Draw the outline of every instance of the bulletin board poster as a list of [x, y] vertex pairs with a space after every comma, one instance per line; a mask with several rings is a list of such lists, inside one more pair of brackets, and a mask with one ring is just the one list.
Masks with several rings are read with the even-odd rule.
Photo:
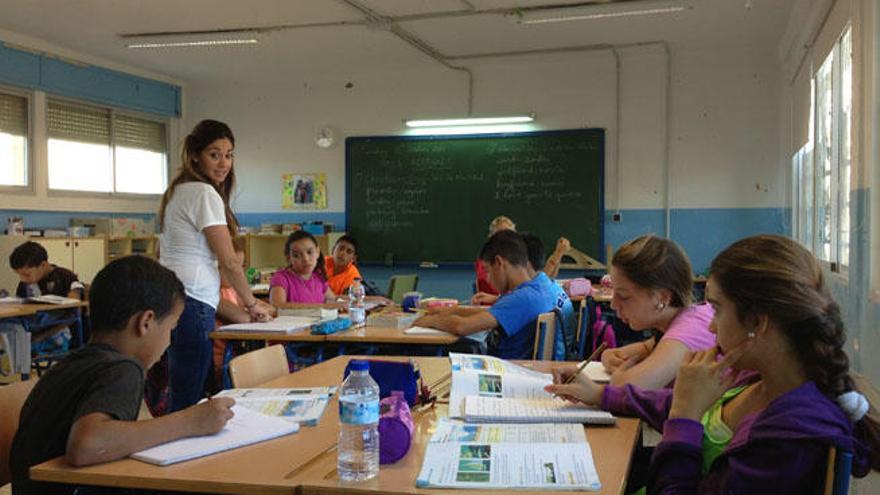
[[325, 173], [293, 173], [282, 175], [282, 209], [317, 209], [319, 210], [327, 208], [327, 199], [326, 180]]

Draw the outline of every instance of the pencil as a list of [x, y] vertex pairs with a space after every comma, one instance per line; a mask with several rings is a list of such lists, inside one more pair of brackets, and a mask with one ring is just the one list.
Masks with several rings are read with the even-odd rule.
[[581, 363], [576, 372], [567, 378], [562, 384], [568, 384], [572, 382], [586, 367], [589, 363], [604, 351], [607, 346], [604, 341], [600, 346], [596, 348], [586, 360]]

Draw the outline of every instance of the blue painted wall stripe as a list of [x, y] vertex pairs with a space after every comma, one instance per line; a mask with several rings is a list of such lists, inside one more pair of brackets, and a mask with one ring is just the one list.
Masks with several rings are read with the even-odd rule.
[[118, 107], [175, 117], [181, 115], [181, 88], [178, 86], [109, 69], [88, 65], [79, 65], [46, 55], [19, 50], [0, 42], [0, 82], [44, 91], [58, 95], [77, 98]]

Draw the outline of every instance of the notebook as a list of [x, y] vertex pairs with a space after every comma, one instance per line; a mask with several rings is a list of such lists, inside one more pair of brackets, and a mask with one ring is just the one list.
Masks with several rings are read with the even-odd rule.
[[145, 462], [161, 466], [168, 465], [260, 442], [299, 431], [299, 424], [287, 421], [283, 419], [266, 415], [235, 404], [232, 408], [234, 416], [221, 431], [213, 435], [184, 438], [157, 446], [132, 454], [132, 458]]
[[48, 295], [32, 296], [28, 298], [29, 302], [39, 303], [54, 304], [61, 304], [78, 303], [81, 301], [78, 299], [71, 298], [55, 295]]
[[271, 332], [286, 333], [309, 328], [314, 323], [319, 320], [313, 317], [291, 316], [280, 316], [273, 320], [266, 322], [254, 322], [225, 325], [218, 328], [219, 331], [260, 332]]
[[464, 399], [463, 414], [465, 421], [474, 422], [495, 422], [534, 423], [582, 423], [587, 424], [610, 425], [615, 423], [615, 418], [610, 413], [583, 405], [572, 404], [561, 399], [519, 399], [488, 397], [472, 395]]

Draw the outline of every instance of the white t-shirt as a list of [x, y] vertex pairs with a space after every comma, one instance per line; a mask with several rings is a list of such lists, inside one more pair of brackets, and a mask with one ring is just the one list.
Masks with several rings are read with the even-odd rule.
[[225, 210], [222, 198], [211, 185], [200, 182], [188, 182], [177, 186], [165, 209], [163, 231], [160, 237], [160, 263], [175, 272], [182, 282], [188, 296], [216, 308], [220, 297], [220, 277], [216, 257], [212, 251], [202, 230], [207, 227], [215, 225], [226, 225]]

